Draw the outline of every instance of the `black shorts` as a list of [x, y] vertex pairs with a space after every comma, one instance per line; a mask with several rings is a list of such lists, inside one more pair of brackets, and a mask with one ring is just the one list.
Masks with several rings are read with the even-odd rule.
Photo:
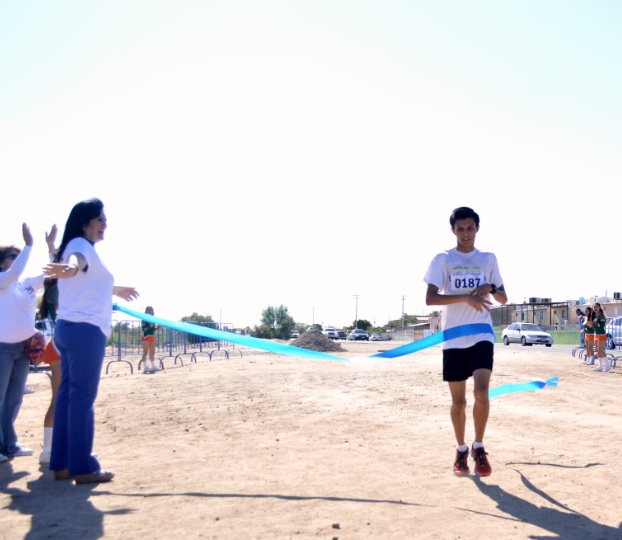
[[466, 381], [473, 373], [477, 369], [488, 369], [492, 371], [493, 366], [494, 348], [494, 344], [488, 341], [481, 341], [471, 347], [462, 349], [449, 349], [443, 350], [443, 381], [450, 382]]

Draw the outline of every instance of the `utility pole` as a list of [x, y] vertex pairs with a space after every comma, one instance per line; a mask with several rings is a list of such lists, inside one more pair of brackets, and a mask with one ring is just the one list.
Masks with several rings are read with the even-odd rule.
[[352, 296], [356, 297], [355, 298], [355, 319], [354, 326], [355, 330], [357, 328], [358, 314], [358, 298], [362, 295], [356, 294]]
[[405, 325], [405, 320], [404, 305], [405, 297], [406, 296], [402, 295], [402, 332], [404, 331]]

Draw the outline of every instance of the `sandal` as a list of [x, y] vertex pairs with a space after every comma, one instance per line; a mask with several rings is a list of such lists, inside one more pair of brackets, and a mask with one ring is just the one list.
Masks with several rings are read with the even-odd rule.
[[74, 478], [74, 476], [70, 475], [68, 469], [65, 469], [61, 470], [57, 470], [53, 471], [54, 473], [55, 480], [70, 480]]
[[112, 471], [104, 470], [100, 470], [92, 473], [87, 474], [77, 475], [74, 477], [76, 484], [92, 483], [107, 482], [111, 481], [114, 477], [114, 473]]

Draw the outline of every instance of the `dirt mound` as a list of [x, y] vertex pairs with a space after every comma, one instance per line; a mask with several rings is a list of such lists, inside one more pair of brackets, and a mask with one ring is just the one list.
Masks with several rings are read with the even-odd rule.
[[295, 339], [291, 344], [297, 347], [303, 348], [320, 352], [347, 352], [341, 346], [340, 344], [329, 338], [317, 330], [308, 330]]

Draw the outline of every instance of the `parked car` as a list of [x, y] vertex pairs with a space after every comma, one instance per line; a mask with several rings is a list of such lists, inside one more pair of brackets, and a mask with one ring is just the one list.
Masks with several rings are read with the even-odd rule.
[[295, 331], [292, 331], [290, 335], [290, 339], [295, 339], [299, 337], [299, 332]]
[[607, 340], [606, 345], [607, 349], [614, 349], [618, 346], [622, 345], [622, 317], [614, 317], [607, 320], [606, 328]]
[[369, 339], [369, 335], [365, 330], [361, 329], [355, 329], [348, 335], [348, 340], [363, 340], [368, 341]]
[[344, 340], [348, 339], [347, 338], [347, 334], [345, 331], [341, 330], [342, 331], [337, 331], [338, 337], [337, 339]]
[[505, 346], [509, 345], [511, 343], [521, 343], [522, 346], [537, 344], [543, 344], [547, 347], [551, 347], [553, 343], [553, 339], [552, 335], [544, 331], [538, 324], [530, 323], [513, 323], [503, 330], [502, 335], [502, 339]]
[[376, 333], [372, 333], [369, 337], [369, 341], [382, 341], [382, 337], [378, 334]]
[[331, 339], [338, 339], [338, 332], [333, 328], [326, 328], [323, 332], [324, 335]]

